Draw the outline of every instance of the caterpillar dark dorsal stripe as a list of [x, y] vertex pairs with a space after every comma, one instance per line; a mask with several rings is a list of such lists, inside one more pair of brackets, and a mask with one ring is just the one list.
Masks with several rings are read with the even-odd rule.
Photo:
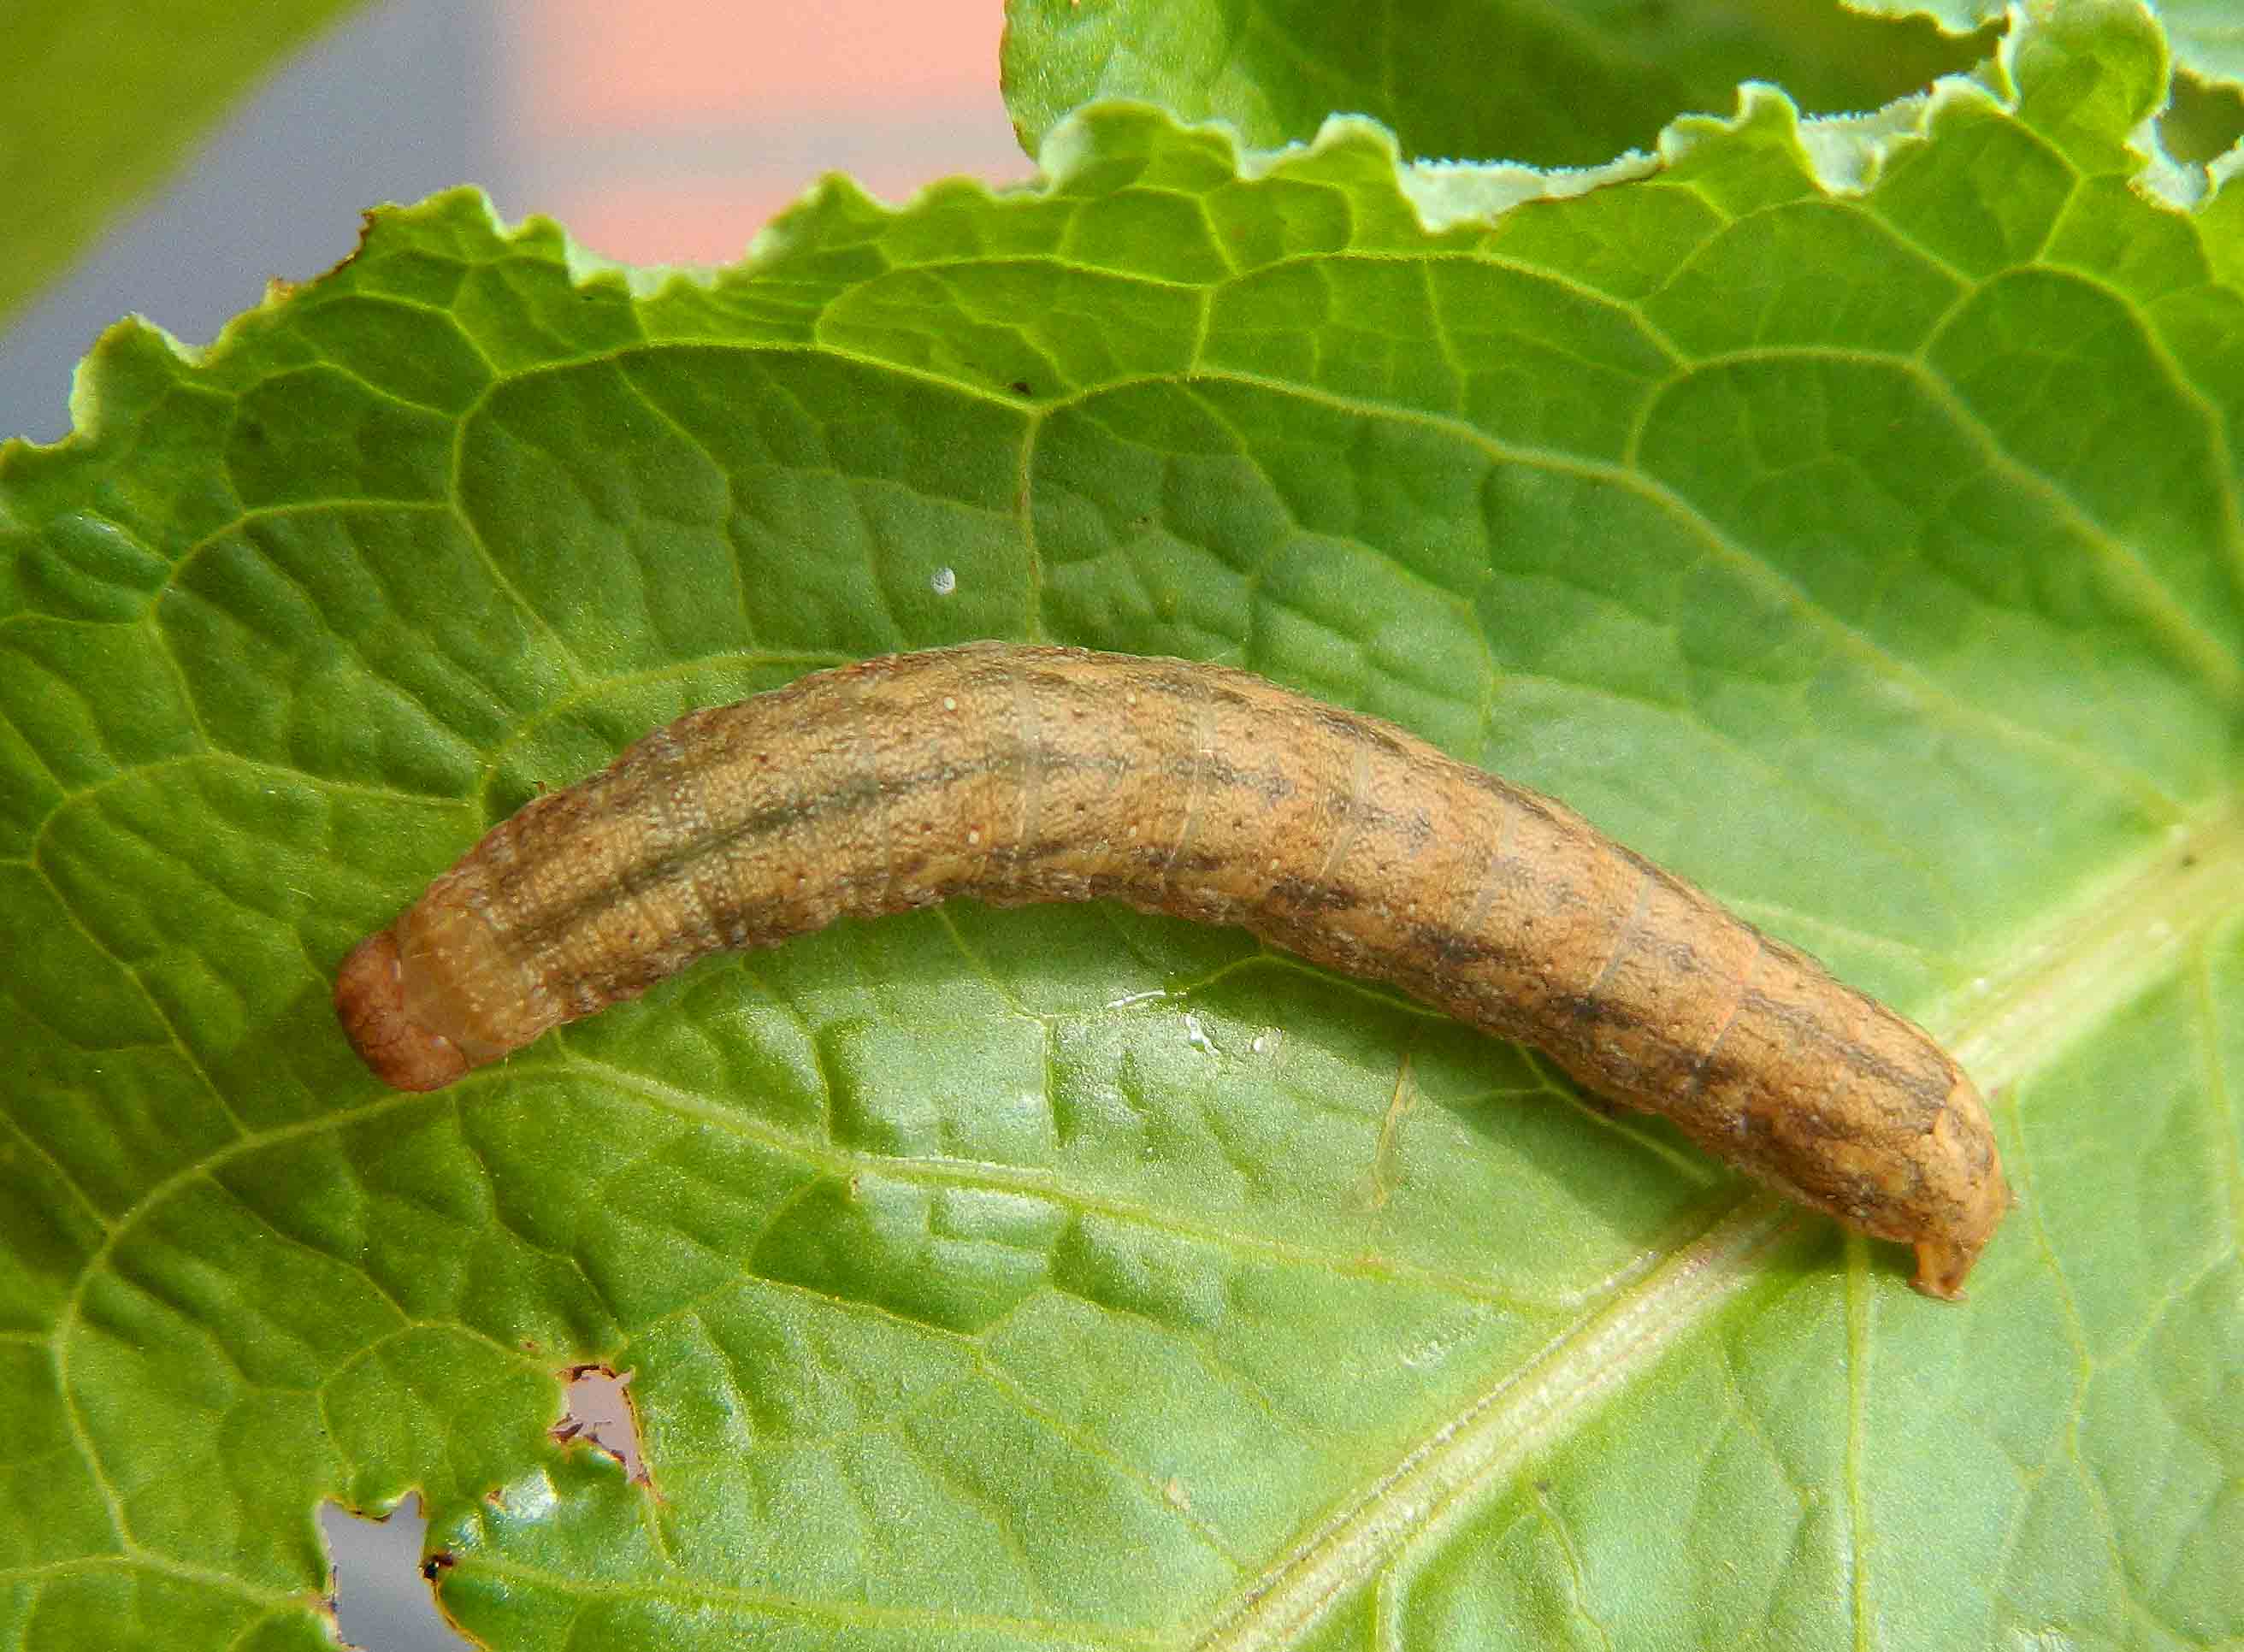
[[401, 1089], [434, 1089], [564, 1023], [636, 995], [712, 951], [770, 945], [828, 925], [969, 896], [998, 905], [1106, 898], [1195, 920], [1240, 926], [1268, 942], [1340, 971], [1387, 981], [1477, 1027], [1537, 1046], [1592, 1092], [1667, 1117], [1713, 1155], [1862, 1232], [1915, 1246], [1918, 1290], [1953, 1298], [2010, 1203], [1985, 1108], [1971, 1082], [1923, 1031], [1545, 797], [1444, 755], [1397, 726], [1299, 696], [1241, 671], [1174, 660], [984, 643], [867, 660], [683, 718], [639, 740], [602, 772], [527, 803], [343, 961], [335, 1001], [350, 1041], [379, 1078]]

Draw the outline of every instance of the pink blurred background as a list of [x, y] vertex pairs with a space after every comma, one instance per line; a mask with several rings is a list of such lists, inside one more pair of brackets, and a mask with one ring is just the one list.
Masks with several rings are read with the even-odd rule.
[[1000, 0], [828, 0], [819, 4], [724, 4], [716, 0], [648, 0], [622, 7], [599, 0], [517, 0], [506, 8], [505, 99], [514, 112], [504, 131], [519, 195], [602, 252], [632, 262], [722, 261], [737, 257], [757, 229], [828, 169], [848, 171], [876, 196], [899, 201], [928, 180], [955, 172], [1012, 181], [1033, 171], [1015, 141], [997, 87]]

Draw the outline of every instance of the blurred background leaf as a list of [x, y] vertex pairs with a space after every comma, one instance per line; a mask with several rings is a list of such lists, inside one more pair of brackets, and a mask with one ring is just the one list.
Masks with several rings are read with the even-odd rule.
[[7, 9], [0, 60], [0, 324], [117, 217], [159, 185], [204, 135], [276, 64], [351, 8], [350, 0], [278, 0], [241, 6], [213, 6], [199, 0], [19, 0]]
[[1809, 114], [1871, 110], [1983, 60], [1997, 37], [1975, 23], [1945, 37], [1927, 17], [1873, 17], [1824, 0], [1680, 0], [1676, 3], [1441, 0], [1440, 4], [1330, 4], [1328, 0], [1284, 0], [1250, 7], [1228, 0], [1009, 0], [1003, 67], [1007, 98], [1024, 144], [1032, 148], [1067, 111], [1095, 98], [1143, 98], [1191, 120], [1222, 118], [1258, 147], [1309, 139], [1329, 112], [1364, 113], [1389, 126], [1409, 158], [1516, 160], [1544, 167], [1597, 165], [1631, 148], [1648, 149], [1668, 121], [1690, 111], [1727, 113], [1744, 79], [1779, 84]]

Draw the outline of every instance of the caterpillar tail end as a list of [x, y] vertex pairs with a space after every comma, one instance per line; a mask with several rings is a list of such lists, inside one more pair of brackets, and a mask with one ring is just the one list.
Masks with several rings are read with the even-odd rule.
[[1937, 1299], [1952, 1302], [1964, 1300], [1966, 1293], [1962, 1284], [1978, 1258], [1979, 1244], [1966, 1246], [1945, 1240], [1922, 1240], [1916, 1244], [1916, 1271], [1909, 1284], [1920, 1293]]
[[346, 957], [337, 976], [334, 997], [336, 1014], [354, 1049], [382, 1082], [399, 1090], [428, 1091], [443, 1087], [467, 1072], [473, 1063], [454, 1042], [420, 1025], [407, 1014], [400, 952], [394, 929], [384, 928], [364, 941]]
[[1918, 1163], [1923, 1167], [1907, 1223], [1884, 1231], [1884, 1237], [1909, 1239], [1914, 1245], [1916, 1266], [1911, 1286], [1922, 1294], [1950, 1303], [1964, 1299], [1964, 1283], [2014, 1202], [2001, 1166], [1985, 1103], [1967, 1076], [1956, 1070], [1951, 1091], [1921, 1141], [1927, 1150]]

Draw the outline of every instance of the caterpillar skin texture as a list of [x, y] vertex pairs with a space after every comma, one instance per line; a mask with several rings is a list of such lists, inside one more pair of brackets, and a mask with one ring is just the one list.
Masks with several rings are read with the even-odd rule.
[[1708, 1150], [1789, 1196], [1869, 1234], [1915, 1246], [1918, 1290], [1953, 1299], [2010, 1203], [1985, 1108], [1971, 1082], [1923, 1031], [1544, 797], [1450, 758], [1394, 725], [1297, 696], [1247, 672], [1179, 661], [987, 643], [875, 659], [816, 674], [738, 704], [697, 711], [644, 738], [600, 774], [528, 803], [344, 961], [335, 1000], [348, 1038], [379, 1078], [401, 1089], [430, 1089], [668, 977], [711, 951], [770, 945], [829, 925], [970, 896], [997, 905], [1110, 898], [1143, 910], [1244, 927], [1269, 943], [1347, 973], [1385, 980], [1484, 1030], [1538, 1046], [1591, 1091], [1666, 1116]]

